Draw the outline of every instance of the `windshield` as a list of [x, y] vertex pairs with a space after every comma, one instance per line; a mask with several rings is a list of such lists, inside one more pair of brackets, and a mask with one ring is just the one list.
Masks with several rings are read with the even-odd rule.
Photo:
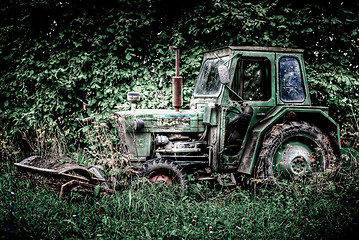
[[218, 65], [221, 64], [226, 63], [226, 65], [228, 65], [227, 60], [229, 60], [229, 56], [226, 56], [219, 59], [218, 58], [214, 59], [207, 59], [203, 64], [198, 77], [194, 92], [194, 95], [198, 97], [203, 96], [211, 96], [215, 97], [219, 95], [221, 88], [221, 84], [219, 78], [218, 69]]

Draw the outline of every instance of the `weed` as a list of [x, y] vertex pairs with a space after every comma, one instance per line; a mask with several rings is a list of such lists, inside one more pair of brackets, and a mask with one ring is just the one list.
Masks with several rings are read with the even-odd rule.
[[[103, 120], [88, 119], [82, 123], [84, 127], [88, 127], [83, 141], [87, 144], [83, 151], [79, 151], [75, 154], [67, 154], [80, 163], [103, 166], [101, 170], [111, 177], [117, 193], [100, 198], [96, 188], [92, 197], [73, 193], [69, 197], [60, 198], [58, 193], [45, 188], [39, 189], [27, 181], [21, 181], [15, 178], [12, 163], [20, 159], [18, 155], [1, 163], [0, 176], [0, 212], [0, 239], [8, 239], [25, 237], [31, 239], [240, 239], [326, 239], [346, 237], [358, 232], [359, 210], [358, 163], [356, 157], [348, 153], [344, 156], [340, 170], [334, 175], [330, 173], [312, 173], [305, 177], [300, 176], [288, 181], [269, 179], [265, 181], [257, 181], [243, 177], [244, 185], [233, 189], [217, 189], [209, 184], [192, 183], [189, 190], [186, 194], [173, 187], [169, 188], [163, 184], [150, 184], [146, 178], [134, 178], [136, 172], [125, 160], [119, 157], [120, 153], [115, 149], [122, 149], [115, 143], [116, 133], [111, 131], [109, 126], [111, 119]], [[53, 131], [38, 131], [38, 143], [34, 147], [41, 155], [53, 151], [63, 154], [67, 151], [61, 142], [66, 143], [62, 136], [53, 141], [57, 133], [56, 126]], [[47, 141], [52, 144], [43, 144]], [[103, 121], [109, 121], [105, 125]]]
[[[330, 181], [324, 175], [312, 176], [308, 178], [298, 178], [291, 182], [274, 182], [255, 188], [224, 190], [216, 189], [200, 184], [192, 184], [190, 191], [186, 194], [174, 188], [169, 188], [163, 184], [152, 184], [140, 178], [134, 181], [132, 187], [123, 188], [115, 194], [102, 197], [86, 196], [73, 194], [65, 198], [60, 198], [57, 192], [35, 188], [30, 182], [17, 180], [12, 176], [13, 168], [9, 169], [2, 162], [1, 175], [6, 177], [0, 178], [1, 210], [0, 221], [1, 225], [0, 234], [2, 239], [26, 237], [32, 239], [122, 239], [261, 239], [326, 239], [358, 233], [359, 209], [359, 188], [345, 181]], [[350, 174], [355, 169], [345, 168], [342, 172], [342, 179], [359, 180]]]

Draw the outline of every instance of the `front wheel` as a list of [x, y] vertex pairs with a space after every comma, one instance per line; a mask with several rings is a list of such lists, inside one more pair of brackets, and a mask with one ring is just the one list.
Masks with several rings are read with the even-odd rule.
[[179, 185], [182, 189], [186, 190], [189, 184], [187, 175], [183, 168], [179, 165], [173, 161], [168, 159], [157, 158], [155, 159], [149, 160], [142, 165], [140, 169], [140, 176], [148, 178], [151, 182], [162, 182], [169, 186], [175, 185]]
[[262, 178], [271, 176], [289, 178], [294, 176], [301, 175], [311, 171], [324, 171], [328, 169], [336, 170], [338, 163], [329, 139], [328, 135], [315, 126], [305, 122], [288, 122], [290, 123], [279, 124], [275, 125], [264, 140], [258, 163], [256, 169], [256, 177]]

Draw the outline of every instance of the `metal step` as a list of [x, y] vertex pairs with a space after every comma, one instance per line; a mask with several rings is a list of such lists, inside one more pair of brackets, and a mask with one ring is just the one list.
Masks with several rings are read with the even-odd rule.
[[[229, 174], [222, 174], [217, 177], [217, 180], [221, 186], [228, 186], [226, 187], [232, 186], [236, 186], [237, 184], [237, 183], [233, 174], [233, 173]], [[224, 183], [223, 179], [224, 180], [226, 179], [230, 179], [231, 181], [232, 182]]]

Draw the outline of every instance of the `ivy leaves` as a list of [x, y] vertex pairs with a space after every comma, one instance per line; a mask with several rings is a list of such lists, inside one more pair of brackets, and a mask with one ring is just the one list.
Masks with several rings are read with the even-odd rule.
[[348, 0], [338, 3], [329, 1], [327, 6], [308, 1], [283, 4], [282, 0], [272, 1], [268, 0], [255, 2], [204, 0], [194, 1], [186, 0], [171, 8], [170, 4], [164, 0], [106, 1], [83, 0], [65, 1], [54, 0], [48, 1], [20, 1], [11, 0], [1, 4], [0, 43], [0, 123], [7, 123], [6, 131], [12, 134], [17, 131], [26, 131], [47, 119], [58, 122], [68, 129], [77, 130], [73, 120], [79, 116], [84, 118], [102, 113], [115, 111], [118, 106], [126, 106], [126, 94], [130, 91], [140, 91], [143, 97], [139, 107], [148, 108], [171, 108], [171, 78], [174, 74], [174, 55], [168, 51], [168, 45], [175, 45], [181, 49], [181, 74], [184, 78], [184, 102], [189, 101], [200, 66], [203, 51], [225, 45], [248, 45], [305, 48], [308, 72], [314, 103], [331, 106], [333, 117], [357, 131], [354, 116], [358, 116], [357, 90], [359, 42], [359, 18], [354, 9], [358, 6]]

